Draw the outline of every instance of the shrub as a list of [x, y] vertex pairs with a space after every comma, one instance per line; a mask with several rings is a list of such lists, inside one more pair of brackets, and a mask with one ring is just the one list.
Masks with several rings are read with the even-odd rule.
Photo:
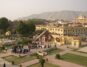
[[44, 67], [45, 61], [45, 59], [41, 58], [40, 57], [39, 62], [41, 65], [41, 67]]
[[15, 62], [14, 61], [10, 62], [13, 64], [11, 65], [15, 65]]
[[56, 59], [61, 59], [61, 58], [60, 54], [56, 54]]

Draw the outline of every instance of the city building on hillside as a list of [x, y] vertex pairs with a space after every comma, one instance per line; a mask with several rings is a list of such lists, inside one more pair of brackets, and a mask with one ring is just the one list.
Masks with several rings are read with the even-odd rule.
[[44, 26], [40, 25], [35, 28], [38, 30], [45, 29], [49, 31], [54, 37], [57, 35], [57, 37], [68, 36], [78, 36], [83, 37], [83, 38], [87, 36], [87, 27], [79, 26], [69, 26], [65, 25], [53, 26], [49, 25], [51, 26]]
[[43, 30], [41, 29], [48, 30], [50, 32], [54, 40], [54, 43], [61, 45], [68, 44], [66, 43], [70, 41], [70, 45], [73, 47], [74, 46], [75, 47], [79, 47], [81, 45], [81, 41], [86, 40], [87, 38], [87, 27], [84, 26], [84, 24], [87, 24], [87, 18], [84, 16], [79, 16], [74, 23], [65, 23], [63, 22], [62, 24], [62, 20], [60, 23], [60, 20], [58, 24], [58, 22], [54, 23], [48, 23], [50, 24], [43, 26], [45, 25], [40, 25], [36, 26], [36, 30]]
[[75, 21], [76, 23], [87, 24], [87, 17], [85, 16], [80, 15], [80, 16], [75, 19]]

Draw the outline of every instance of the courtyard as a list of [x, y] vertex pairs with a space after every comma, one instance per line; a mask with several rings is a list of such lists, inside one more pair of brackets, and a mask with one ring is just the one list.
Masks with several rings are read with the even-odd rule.
[[33, 60], [37, 57], [33, 56], [30, 56], [30, 55], [19, 57], [12, 55], [8, 56], [2, 58], [10, 62], [14, 62], [14, 64], [21, 64], [21, 63]]
[[87, 46], [85, 47], [83, 47], [78, 50], [77, 51], [85, 53], [87, 53]]
[[[44, 67], [60, 67], [53, 64], [47, 63], [46, 63], [45, 62]], [[38, 63], [39, 64], [35, 64], [27, 67], [40, 67], [42, 66]]]

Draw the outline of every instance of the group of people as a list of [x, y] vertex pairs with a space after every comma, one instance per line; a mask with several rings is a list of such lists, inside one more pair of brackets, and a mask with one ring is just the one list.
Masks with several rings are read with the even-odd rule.
[[25, 54], [31, 51], [30, 50], [30, 49], [27, 45], [27, 48], [24, 48], [24, 46], [16, 46], [18, 45], [14, 46], [12, 49], [12, 52], [16, 53], [20, 53], [21, 55], [21, 53]]

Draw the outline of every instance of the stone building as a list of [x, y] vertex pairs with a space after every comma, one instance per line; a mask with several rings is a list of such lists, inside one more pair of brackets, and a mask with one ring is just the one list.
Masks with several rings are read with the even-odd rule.
[[54, 24], [56, 23], [51, 23], [47, 25], [43, 26], [45, 25], [40, 25], [36, 26], [37, 31], [38, 30], [40, 30], [44, 29], [49, 31], [52, 36], [54, 40], [54, 43], [61, 45], [64, 45], [68, 43], [66, 42], [70, 42], [70, 44], [73, 48], [73, 46], [78, 47], [81, 45], [81, 41], [85, 40], [87, 37], [87, 27], [84, 26], [84, 24], [87, 24], [87, 18], [84, 16], [80, 16], [73, 22], [75, 23], [62, 23], [62, 20], [61, 23], [58, 23]]

